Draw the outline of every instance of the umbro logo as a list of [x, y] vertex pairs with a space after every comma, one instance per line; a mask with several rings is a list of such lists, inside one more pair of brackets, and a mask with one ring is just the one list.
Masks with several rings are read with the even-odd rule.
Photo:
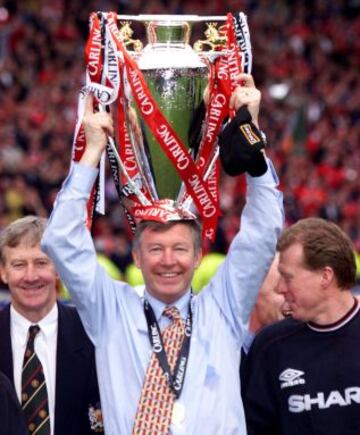
[[294, 369], [289, 368], [285, 370], [279, 375], [279, 379], [281, 383], [280, 385], [281, 389], [294, 386], [302, 384], [305, 384], [305, 380], [302, 377], [305, 373], [302, 371]]

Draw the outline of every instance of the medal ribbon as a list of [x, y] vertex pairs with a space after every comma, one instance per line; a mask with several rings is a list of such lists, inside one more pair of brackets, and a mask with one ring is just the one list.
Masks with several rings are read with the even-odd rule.
[[[144, 303], [144, 311], [148, 327], [149, 339], [153, 350], [156, 356], [168, 382], [170, 388], [174, 394], [176, 399], [179, 399], [183, 387], [190, 349], [190, 345], [192, 329], [192, 322], [191, 301], [189, 304], [189, 309], [187, 317], [185, 321], [185, 334], [181, 348], [175, 366], [174, 372], [172, 375], [166, 354], [164, 344], [162, 338], [161, 331], [152, 308], [148, 301], [145, 298]], [[156, 331], [156, 344], [155, 342], [153, 333], [150, 331]]]

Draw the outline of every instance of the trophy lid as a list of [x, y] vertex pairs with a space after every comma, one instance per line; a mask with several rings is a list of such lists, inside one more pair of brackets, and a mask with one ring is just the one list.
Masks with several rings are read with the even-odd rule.
[[220, 21], [225, 21], [227, 16], [209, 16], [187, 15], [182, 15], [160, 14], [140, 14], [138, 15], [119, 15], [116, 17], [120, 20], [125, 20], [145, 22], [150, 21], [160, 22], [165, 23], [170, 23], [168, 22], [175, 23], [187, 21], [186, 22]]

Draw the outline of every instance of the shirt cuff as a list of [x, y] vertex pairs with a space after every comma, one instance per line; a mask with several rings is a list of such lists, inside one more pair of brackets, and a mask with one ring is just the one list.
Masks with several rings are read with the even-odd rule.
[[274, 167], [273, 164], [270, 159], [266, 157], [266, 160], [268, 168], [266, 172], [261, 176], [257, 177], [253, 177], [246, 173], [246, 179], [248, 184], [251, 185], [271, 185], [278, 186], [279, 184], [279, 180]]

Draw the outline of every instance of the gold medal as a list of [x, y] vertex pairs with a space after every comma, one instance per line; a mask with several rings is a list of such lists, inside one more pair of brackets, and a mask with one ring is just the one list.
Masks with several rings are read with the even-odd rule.
[[173, 406], [172, 417], [172, 423], [176, 425], [178, 425], [182, 423], [185, 419], [186, 412], [185, 410], [185, 406], [181, 403], [177, 401], [175, 401]]

